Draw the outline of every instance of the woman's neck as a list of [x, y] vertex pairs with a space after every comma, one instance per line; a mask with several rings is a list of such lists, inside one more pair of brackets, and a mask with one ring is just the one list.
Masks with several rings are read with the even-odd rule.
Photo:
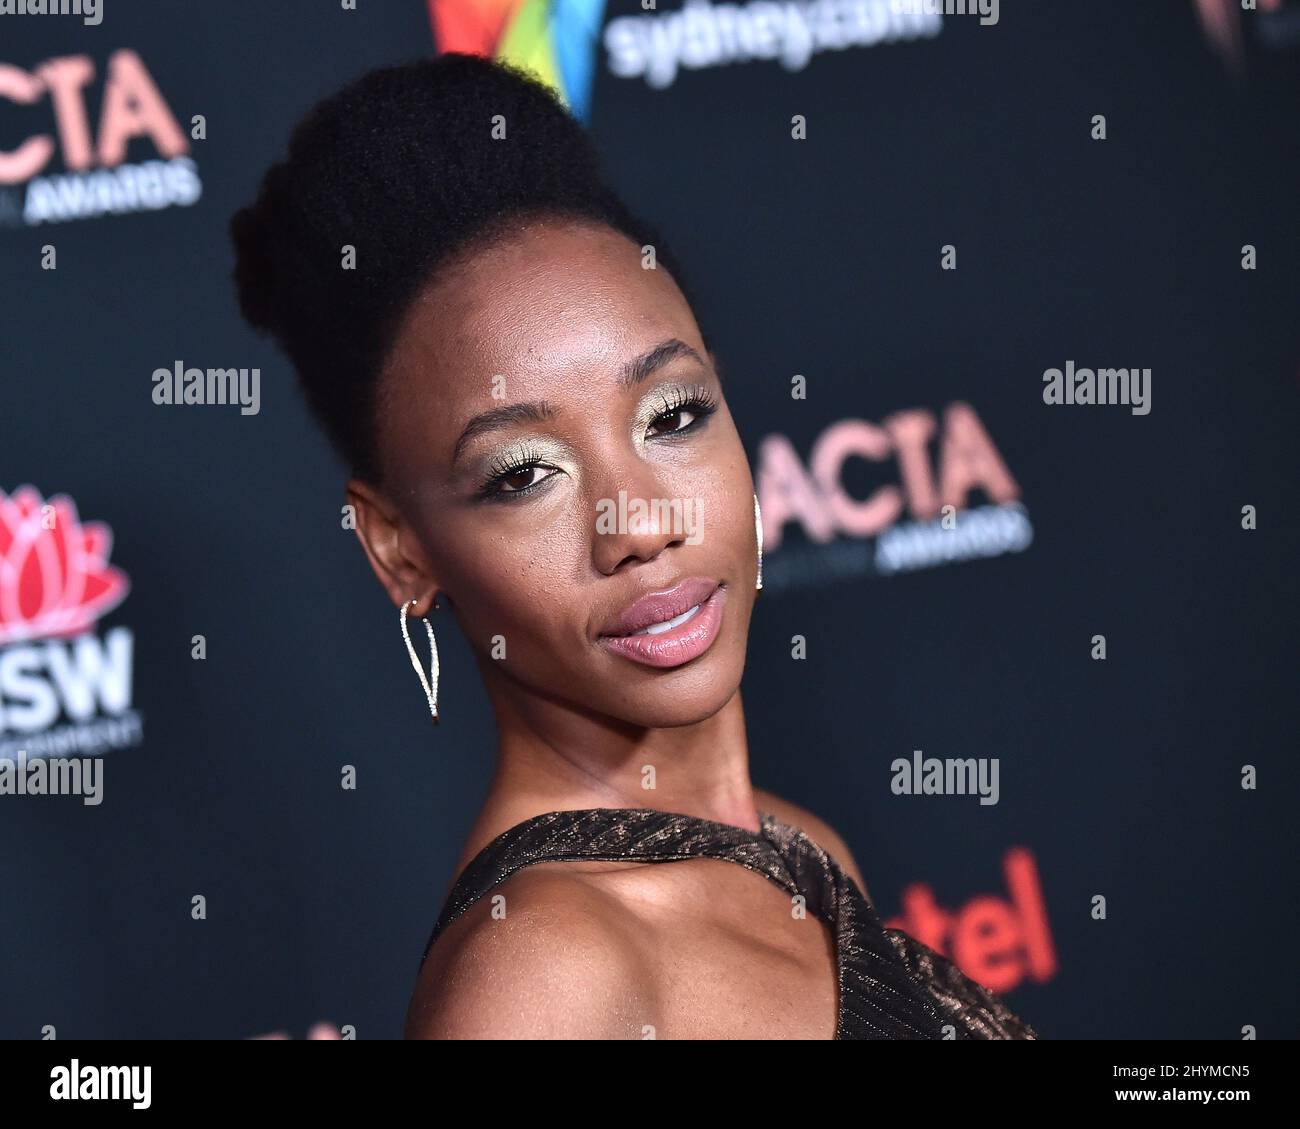
[[512, 825], [542, 812], [597, 807], [643, 807], [676, 812], [758, 830], [740, 690], [713, 716], [694, 724], [664, 728], [631, 727], [560, 708], [553, 703], [531, 704], [526, 717], [510, 703], [494, 702], [499, 729], [497, 761], [489, 791], [471, 837], [483, 845]]

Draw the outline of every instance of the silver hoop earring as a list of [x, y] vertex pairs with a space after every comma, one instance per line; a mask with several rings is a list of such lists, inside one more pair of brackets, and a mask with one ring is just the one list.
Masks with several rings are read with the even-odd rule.
[[754, 503], [755, 530], [757, 549], [757, 572], [756, 591], [761, 591], [763, 587], [762, 578], [763, 538], [760, 507], [756, 492], [753, 496]]
[[[439, 676], [439, 662], [436, 642], [431, 624], [427, 618], [423, 618], [431, 649], [430, 675], [427, 679], [419, 662], [417, 654], [410, 638], [407, 623], [408, 608], [417, 603], [419, 599], [413, 599], [402, 605], [400, 612], [400, 621], [401, 631], [413, 666], [425, 691], [434, 724], [440, 724], [437, 706], [437, 692]], [[436, 610], [436, 599], [430, 610]]]

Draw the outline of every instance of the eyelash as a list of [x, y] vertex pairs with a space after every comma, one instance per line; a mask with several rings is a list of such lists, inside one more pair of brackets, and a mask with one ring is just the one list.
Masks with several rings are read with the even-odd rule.
[[[689, 410], [698, 417], [685, 427], [660, 434], [655, 438], [670, 438], [696, 431], [717, 409], [716, 397], [702, 385], [687, 391], [675, 387], [663, 399], [663, 406], [650, 422], [652, 426], [667, 417]], [[542, 454], [531, 448], [525, 448], [503, 466], [489, 468], [489, 479], [478, 493], [485, 501], [508, 502], [532, 493], [548, 479], [539, 480], [519, 490], [504, 491], [500, 487], [503, 481], [514, 475], [541, 465]]]

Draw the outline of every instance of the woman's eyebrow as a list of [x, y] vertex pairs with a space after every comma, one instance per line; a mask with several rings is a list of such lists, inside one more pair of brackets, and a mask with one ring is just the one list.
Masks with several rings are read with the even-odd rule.
[[554, 419], [557, 413], [553, 405], [543, 400], [501, 406], [476, 415], [466, 425], [456, 443], [452, 459], [453, 465], [458, 461], [465, 447], [471, 439], [481, 434], [519, 423], [530, 422], [537, 423]]
[[678, 339], [674, 338], [661, 343], [635, 359], [626, 363], [620, 371], [619, 380], [619, 388], [627, 388], [642, 382], [656, 371], [679, 357], [690, 357], [702, 366], [707, 367], [707, 363], [692, 347]]
[[[457, 462], [470, 440], [484, 433], [521, 423], [535, 423], [549, 421], [555, 418], [557, 410], [550, 402], [543, 400], [501, 406], [476, 415], [466, 425], [457, 441], [453, 451], [452, 464]], [[679, 357], [688, 357], [707, 368], [707, 363], [694, 348], [676, 338], [663, 342], [622, 366], [618, 378], [619, 387], [625, 389], [643, 382], [655, 372]]]

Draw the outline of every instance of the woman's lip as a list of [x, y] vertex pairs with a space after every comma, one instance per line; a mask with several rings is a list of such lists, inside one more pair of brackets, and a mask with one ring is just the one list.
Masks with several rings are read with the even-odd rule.
[[626, 636], [651, 625], [666, 622], [682, 614], [692, 607], [703, 604], [719, 586], [718, 580], [698, 576], [682, 579], [669, 590], [644, 594], [605, 625], [600, 636]]
[[708, 650], [719, 633], [725, 599], [725, 585], [719, 584], [689, 620], [673, 629], [657, 634], [602, 636], [598, 641], [604, 646], [625, 658], [651, 667], [668, 668], [679, 666], [700, 656]]

